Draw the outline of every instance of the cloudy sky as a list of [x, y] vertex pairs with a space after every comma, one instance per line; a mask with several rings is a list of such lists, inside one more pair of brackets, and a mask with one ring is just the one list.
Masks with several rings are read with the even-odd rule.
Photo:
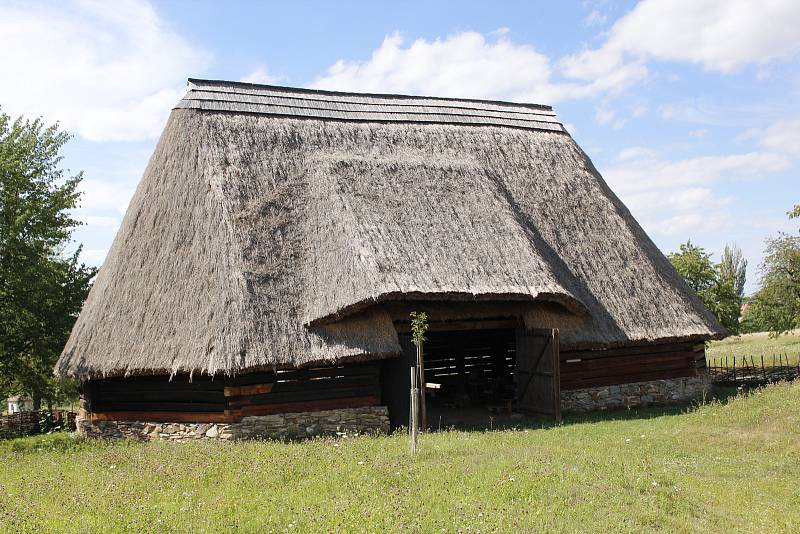
[[343, 90], [486, 98], [551, 104], [603, 175], [663, 251], [668, 252], [689, 239], [719, 256], [725, 242], [740, 245], [751, 264], [748, 289], [753, 291], [764, 238], [793, 228], [785, 214], [800, 198], [800, 3], [796, 0], [680, 0], [541, 2], [318, 2], [225, 2], [120, 0], [39, 3], [6, 1], [0, 4], [0, 107], [11, 115], [43, 116], [47, 122], [57, 121], [76, 136], [66, 149], [65, 167], [85, 172], [79, 217], [85, 224], [75, 233], [87, 263], [101, 265], [172, 106], [181, 98], [188, 76]]

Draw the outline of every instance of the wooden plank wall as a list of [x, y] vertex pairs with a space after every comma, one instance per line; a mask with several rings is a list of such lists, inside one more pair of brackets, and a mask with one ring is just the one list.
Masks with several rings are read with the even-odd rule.
[[704, 344], [683, 343], [658, 345], [639, 346], [602, 350], [566, 351], [560, 352], [561, 390], [571, 390], [583, 388], [672, 378], [700, 376], [706, 366]]
[[232, 422], [248, 416], [380, 405], [380, 369], [378, 361], [344, 366], [247, 374], [231, 378], [194, 377], [191, 381], [187, 375], [179, 375], [170, 380], [166, 376], [114, 378], [84, 383], [84, 394], [88, 401], [87, 407], [94, 420], [155, 420], [169, 422]]
[[[114, 378], [84, 383], [84, 405], [95, 420], [157, 420], [167, 422], [235, 422], [246, 416], [379, 405], [387, 402], [382, 398], [380, 361], [342, 366], [249, 374], [231, 378], [219, 378], [176, 376], [170, 382], [166, 376]], [[603, 350], [564, 351], [560, 353], [561, 390], [567, 390], [661, 379], [698, 376], [705, 368], [704, 346], [686, 343], [631, 347]], [[454, 337], [431, 335], [426, 347], [426, 377], [428, 381], [454, 385], [465, 379], [465, 372], [514, 373], [515, 345], [504, 331], [463, 332]], [[395, 410], [399, 421], [407, 415], [403, 410]], [[395, 368], [383, 363], [384, 375]]]

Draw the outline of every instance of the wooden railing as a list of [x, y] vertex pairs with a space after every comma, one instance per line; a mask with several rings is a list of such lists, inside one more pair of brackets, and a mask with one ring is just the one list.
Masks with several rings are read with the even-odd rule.
[[743, 385], [758, 385], [785, 380], [793, 380], [800, 377], [800, 358], [793, 358], [787, 354], [774, 354], [767, 356], [737, 356], [709, 358], [708, 363], [709, 376], [715, 384], [736, 386]]
[[0, 416], [0, 439], [5, 439], [23, 436], [60, 429], [71, 430], [75, 430], [75, 413], [70, 411], [60, 410], [56, 410], [48, 411], [45, 410], [41, 411], [26, 411]]

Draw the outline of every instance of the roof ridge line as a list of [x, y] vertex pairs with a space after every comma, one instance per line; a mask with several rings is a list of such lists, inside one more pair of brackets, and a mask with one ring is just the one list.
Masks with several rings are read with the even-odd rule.
[[553, 106], [533, 103], [524, 103], [500, 100], [432, 96], [389, 93], [374, 93], [339, 91], [283, 86], [236, 81], [232, 81], [195, 78], [187, 78], [187, 84], [192, 89], [192, 85], [213, 84], [225, 85], [246, 88], [260, 88], [284, 92], [289, 92], [313, 94], [323, 94], [333, 96], [362, 96], [394, 99], [420, 99], [436, 101], [453, 101], [522, 107], [547, 111], [553, 111]]

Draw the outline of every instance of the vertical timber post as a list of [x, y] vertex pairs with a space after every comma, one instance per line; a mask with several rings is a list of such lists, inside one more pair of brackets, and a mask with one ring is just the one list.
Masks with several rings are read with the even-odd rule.
[[425, 334], [428, 327], [427, 313], [423, 312], [410, 312], [412, 332], [412, 338], [417, 350], [417, 358], [418, 386], [420, 390], [419, 402], [421, 403], [421, 420], [423, 430], [427, 429], [426, 392], [426, 386], [424, 372], [424, 365], [423, 342], [426, 341]]
[[418, 405], [419, 391], [417, 381], [417, 375], [416, 370], [413, 366], [410, 368], [411, 378], [410, 401], [409, 428], [410, 438], [410, 451], [412, 455], [416, 454], [417, 449], [418, 429]]

